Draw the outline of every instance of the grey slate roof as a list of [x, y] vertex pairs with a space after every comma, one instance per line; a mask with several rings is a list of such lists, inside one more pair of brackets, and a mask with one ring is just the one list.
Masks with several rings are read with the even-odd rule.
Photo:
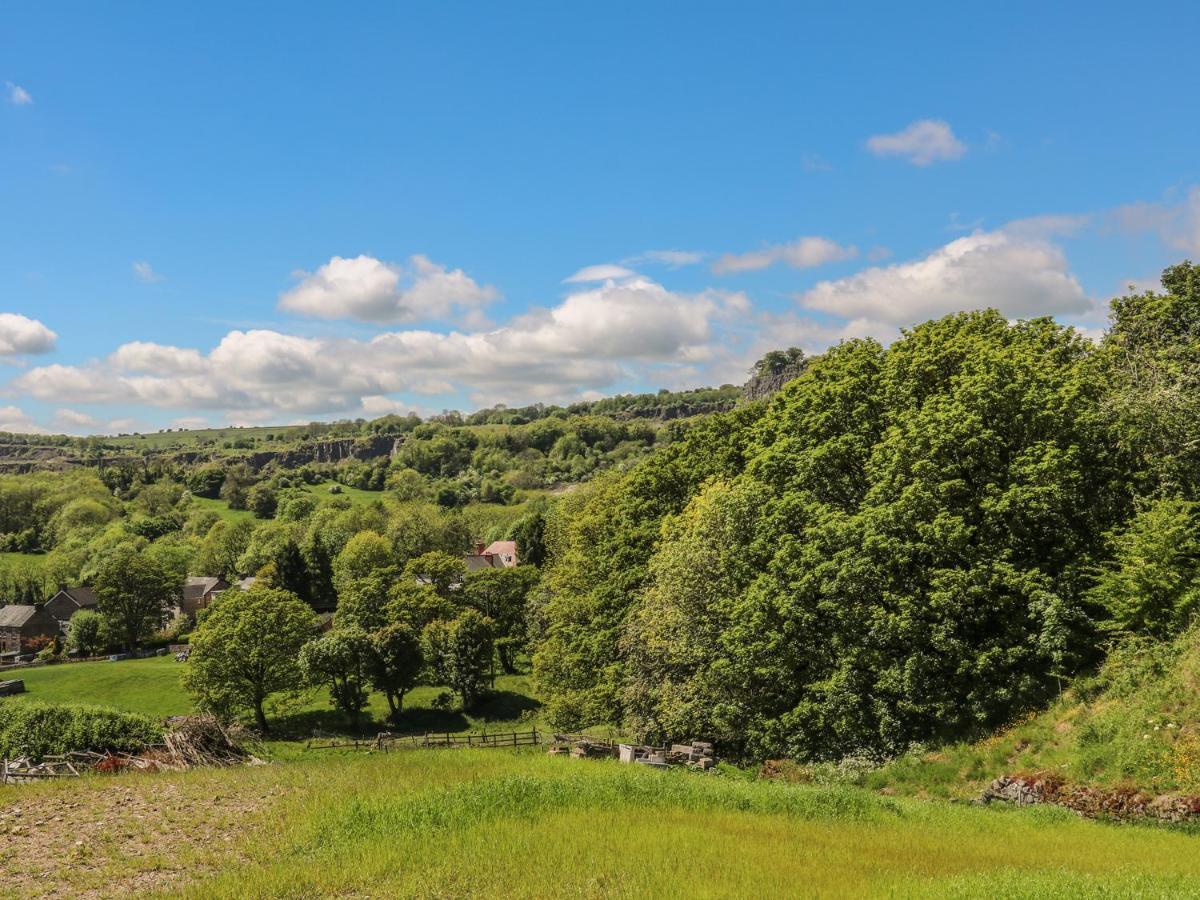
[[36, 614], [37, 610], [33, 605], [11, 604], [0, 609], [0, 627], [13, 628], [21, 628]]

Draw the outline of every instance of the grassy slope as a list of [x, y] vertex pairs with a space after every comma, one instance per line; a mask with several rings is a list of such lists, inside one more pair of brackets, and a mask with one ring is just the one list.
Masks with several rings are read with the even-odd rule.
[[643, 897], [648, 896], [1176, 896], [1200, 892], [1200, 860], [1194, 836], [1164, 829], [1119, 828], [1087, 822], [1055, 810], [994, 810], [880, 797], [854, 788], [817, 788], [675, 772], [496, 750], [328, 755], [262, 767], [63, 782], [0, 792], [0, 824], [24, 822], [0, 856], [0, 881], [12, 895], [146, 892], [202, 897], [393, 896]]
[[1129, 785], [1151, 793], [1178, 791], [1200, 794], [1200, 630], [1189, 631], [1172, 644], [1129, 645], [1113, 653], [1096, 677], [1077, 681], [1054, 705], [981, 742], [952, 745], [928, 754], [906, 757], [863, 779], [871, 787], [889, 786], [934, 796], [973, 796], [996, 775], [1052, 771], [1072, 781], [1108, 786]]

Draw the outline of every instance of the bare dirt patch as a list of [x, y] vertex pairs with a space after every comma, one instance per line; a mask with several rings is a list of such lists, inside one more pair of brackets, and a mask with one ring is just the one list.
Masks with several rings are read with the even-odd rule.
[[134, 774], [66, 779], [53, 785], [0, 788], [0, 880], [5, 896], [39, 897], [62, 896], [95, 898], [120, 896], [173, 888], [238, 860], [243, 833], [284, 793], [279, 787], [239, 779], [236, 792], [213, 771], [186, 775]]

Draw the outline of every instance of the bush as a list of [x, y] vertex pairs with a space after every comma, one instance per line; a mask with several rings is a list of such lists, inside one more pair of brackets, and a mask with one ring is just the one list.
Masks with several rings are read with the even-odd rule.
[[163, 733], [160, 725], [147, 716], [99, 707], [75, 704], [50, 704], [36, 702], [0, 703], [0, 757], [30, 756], [39, 759], [47, 755], [90, 750], [98, 752], [111, 751], [135, 752], [162, 741]]

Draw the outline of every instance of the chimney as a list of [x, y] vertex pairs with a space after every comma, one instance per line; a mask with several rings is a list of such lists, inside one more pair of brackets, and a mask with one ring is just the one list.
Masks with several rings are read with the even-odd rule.
[[481, 557], [484, 553], [485, 547], [484, 543], [480, 542], [476, 542], [474, 546], [474, 554]]

